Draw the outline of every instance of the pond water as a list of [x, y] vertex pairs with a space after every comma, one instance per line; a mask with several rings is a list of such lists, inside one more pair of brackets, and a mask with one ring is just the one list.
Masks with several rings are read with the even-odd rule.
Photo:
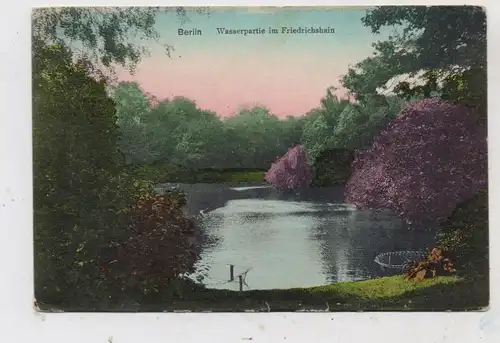
[[[203, 241], [201, 259], [197, 265], [197, 271], [192, 277], [204, 277], [202, 282], [210, 288], [239, 289], [238, 275], [242, 274], [243, 290], [303, 287], [327, 284], [334, 282], [361, 280], [385, 275], [384, 271], [373, 261], [377, 254], [390, 251], [425, 249], [433, 241], [434, 233], [430, 231], [419, 231], [409, 230], [398, 217], [386, 211], [360, 211], [349, 205], [342, 203], [343, 189], [339, 187], [312, 189], [303, 194], [283, 195], [264, 185], [253, 185], [233, 187], [209, 184], [179, 184], [175, 185], [187, 194], [188, 202], [186, 213], [197, 218], [197, 224], [205, 235], [214, 238]], [[234, 281], [230, 282], [230, 265], [234, 265]], [[164, 189], [173, 185], [160, 185]]]

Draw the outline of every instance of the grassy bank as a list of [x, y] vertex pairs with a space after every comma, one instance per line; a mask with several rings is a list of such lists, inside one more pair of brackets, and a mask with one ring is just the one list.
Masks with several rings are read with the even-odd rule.
[[[455, 276], [431, 278], [421, 282], [404, 280], [402, 276], [393, 276], [362, 281], [337, 283], [329, 285], [307, 288], [298, 288], [282, 290], [260, 290], [239, 292], [226, 290], [204, 289], [185, 290], [173, 300], [161, 304], [141, 305], [140, 311], [152, 312], [173, 311], [211, 311], [215, 312], [272, 311], [321, 311], [328, 310], [333, 312], [344, 311], [456, 311], [479, 310], [488, 306], [488, 284], [486, 280], [468, 281]], [[99, 309], [106, 311], [132, 311], [122, 306], [119, 308], [113, 308]], [[52, 307], [41, 304], [40, 309], [50, 311]], [[85, 311], [90, 309], [76, 309], [72, 308], [64, 311]]]
[[156, 183], [166, 183], [170, 182], [189, 183], [236, 183], [259, 182], [264, 182], [265, 170], [247, 169], [189, 169], [176, 166], [160, 165], [156, 165], [128, 166], [128, 172], [134, 175], [139, 179], [150, 180]]
[[243, 311], [247, 310], [262, 311], [279, 311], [324, 310], [328, 307], [330, 311], [450, 311], [476, 310], [486, 307], [488, 303], [488, 286], [485, 280], [472, 282], [456, 277], [438, 277], [425, 280], [421, 282], [404, 280], [403, 276], [394, 276], [363, 281], [338, 283], [325, 286], [282, 290], [261, 290], [240, 292], [208, 289], [197, 291], [183, 299], [162, 308], [162, 310], [185, 310], [198, 311], [202, 310], [223, 311]]
[[264, 182], [264, 171], [204, 171], [200, 171], [194, 175], [191, 179], [195, 182], [206, 183], [240, 183], [253, 182]]

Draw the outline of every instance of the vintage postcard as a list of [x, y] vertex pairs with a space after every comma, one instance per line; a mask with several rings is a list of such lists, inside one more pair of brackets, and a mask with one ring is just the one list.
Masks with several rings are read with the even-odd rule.
[[121, 312], [222, 311], [468, 311], [489, 308], [486, 9], [473, 6], [381, 7], [57, 7], [32, 10], [32, 47], [35, 306], [42, 311], [102, 311]]

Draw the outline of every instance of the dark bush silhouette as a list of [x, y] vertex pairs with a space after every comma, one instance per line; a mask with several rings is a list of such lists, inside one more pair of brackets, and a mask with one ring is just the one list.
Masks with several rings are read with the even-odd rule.
[[438, 245], [444, 249], [453, 253], [459, 272], [465, 275], [473, 275], [488, 276], [489, 270], [489, 236], [488, 213], [488, 193], [486, 189], [483, 189], [472, 198], [460, 204], [449, 218], [440, 225], [437, 236]]
[[351, 173], [351, 164], [354, 157], [354, 153], [352, 150], [344, 149], [330, 149], [322, 152], [319, 155], [315, 160], [313, 167], [313, 175], [312, 186], [323, 186], [342, 185], [346, 183]]
[[105, 83], [97, 81], [91, 77], [89, 67], [82, 61], [74, 63], [69, 52], [59, 45], [46, 46], [35, 40], [32, 52], [33, 64], [33, 147], [34, 201], [34, 238], [35, 294], [36, 300], [54, 303], [69, 302], [82, 302], [86, 299], [107, 298], [107, 286], [96, 282], [98, 275], [95, 258], [101, 245], [122, 238], [126, 233], [126, 216], [118, 214], [127, 207], [126, 199], [119, 192], [121, 182], [118, 176], [122, 160], [117, 148], [117, 130], [114, 103], [107, 95]]
[[110, 261], [101, 257], [101, 278], [113, 278], [116, 283], [121, 285], [123, 291], [128, 295], [132, 295], [137, 299], [145, 299], [166, 291], [173, 281], [186, 274], [194, 271], [194, 264], [199, 258], [199, 249], [196, 243], [196, 232], [193, 223], [184, 217], [182, 210], [184, 203], [184, 198], [172, 195], [167, 197], [154, 194], [152, 187], [141, 184], [136, 194], [135, 202], [131, 209], [129, 220], [129, 227], [130, 237], [120, 245], [116, 252], [116, 258]]

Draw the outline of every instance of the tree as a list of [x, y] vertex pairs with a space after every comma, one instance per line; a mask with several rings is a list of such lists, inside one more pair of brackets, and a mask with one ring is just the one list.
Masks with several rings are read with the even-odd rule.
[[305, 153], [299, 144], [293, 148], [289, 149], [287, 153], [276, 161], [265, 175], [265, 180], [276, 188], [285, 190], [288, 189], [296, 189], [309, 186], [312, 178], [312, 173]]
[[116, 143], [118, 136], [114, 104], [106, 92], [105, 83], [91, 78], [87, 64], [83, 62], [73, 63], [70, 52], [62, 45], [47, 46], [36, 40], [32, 51], [33, 63], [33, 149], [34, 183], [35, 291], [37, 299], [56, 302], [71, 295], [75, 300], [87, 296], [91, 298], [96, 295], [98, 289], [104, 290], [105, 285], [92, 285], [92, 278], [97, 278], [96, 258], [99, 245], [121, 239], [124, 231], [116, 229], [126, 225], [125, 217], [119, 215], [127, 206], [127, 199], [121, 197], [119, 191], [121, 184], [118, 176], [123, 160]]
[[[243, 166], [247, 168], [266, 168], [269, 164], [278, 154], [282, 154], [286, 150], [286, 146], [283, 145], [282, 122], [266, 108], [257, 106], [253, 108], [241, 110], [237, 115], [230, 117], [223, 121], [226, 127], [229, 131], [241, 136], [238, 140], [240, 145], [239, 150], [235, 153], [243, 155], [239, 159], [243, 161]], [[228, 141], [228, 148], [232, 145], [233, 141]]]
[[[396, 93], [404, 96], [422, 95], [426, 97], [436, 94], [446, 93], [450, 80], [467, 76], [471, 72], [480, 75], [484, 74], [474, 86], [463, 90], [463, 92], [473, 91], [480, 85], [485, 88], [486, 53], [486, 17], [483, 8], [471, 6], [384, 6], [370, 9], [362, 20], [365, 26], [370, 27], [373, 33], [380, 33], [381, 28], [390, 27], [399, 29], [385, 41], [380, 41], [374, 44], [375, 51], [374, 56], [365, 59], [349, 69], [348, 73], [342, 78], [342, 83], [359, 101], [363, 101], [367, 96], [389, 91], [394, 86]], [[414, 87], [407, 81], [410, 77], [420, 81]]]
[[[343, 148], [352, 148], [353, 142], [357, 137], [353, 137], [359, 134], [359, 128], [364, 125], [369, 121], [371, 113], [365, 111], [363, 107], [355, 104], [351, 104], [346, 106], [343, 111], [339, 113], [339, 117], [338, 122], [334, 130], [334, 135], [338, 145]], [[378, 109], [379, 108], [375, 107], [371, 110]], [[355, 148], [359, 148], [357, 145]]]
[[[377, 43], [378, 51], [387, 52], [383, 57], [389, 57], [393, 47], [403, 48], [391, 57], [395, 63], [405, 61], [407, 66], [413, 65], [413, 68], [421, 68], [430, 67], [438, 69], [452, 69], [456, 66], [464, 68], [484, 67], [486, 62], [486, 16], [483, 8], [476, 6], [383, 6], [368, 10], [366, 15], [362, 20], [365, 25], [371, 28], [373, 33], [379, 33], [382, 26], [401, 26], [403, 30], [403, 36], [390, 37], [389, 41]], [[406, 38], [405, 41], [398, 41], [398, 38]]]
[[378, 134], [404, 107], [407, 102], [394, 96], [383, 97], [383, 103], [379, 97], [375, 99], [368, 97], [364, 103], [347, 105], [339, 116], [338, 124], [335, 128], [334, 133], [334, 146], [338, 148], [343, 148], [351, 150], [368, 148]]
[[145, 119], [143, 119], [150, 111], [150, 105], [149, 100], [140, 87], [138, 83], [134, 82], [121, 82], [115, 86], [111, 87], [111, 98], [115, 101], [117, 113], [117, 124], [124, 127], [131, 126], [141, 123]]
[[383, 208], [392, 210], [403, 218], [417, 226], [433, 227], [449, 216], [458, 203], [470, 197], [487, 184], [487, 149], [485, 125], [478, 119], [478, 115], [468, 108], [435, 98], [413, 103], [402, 111], [376, 138], [371, 148], [356, 155], [353, 165], [353, 172], [347, 183], [345, 194], [346, 201], [362, 208]]
[[308, 156], [311, 161], [314, 161], [321, 152], [331, 148], [330, 144], [332, 139], [332, 135], [334, 128], [329, 127], [328, 123], [324, 115], [321, 113], [315, 120], [311, 122], [307, 122], [304, 128], [302, 139], [302, 143], [303, 143]]
[[[227, 142], [220, 142], [221, 136], [223, 132], [222, 124], [218, 118], [211, 115], [205, 119], [190, 122], [176, 147], [174, 155], [174, 162], [188, 168], [210, 168], [219, 167], [224, 161], [223, 155]], [[214, 149], [214, 147], [219, 147], [219, 149]]]
[[338, 89], [334, 87], [330, 87], [326, 90], [326, 94], [320, 101], [320, 110], [324, 117], [329, 127], [336, 127], [338, 122], [340, 113], [348, 106], [350, 105], [350, 101], [345, 99], [340, 99], [332, 93]]
[[126, 159], [127, 163], [138, 163], [150, 162], [155, 159], [154, 151], [150, 151], [150, 147], [147, 129], [144, 124], [144, 119], [150, 112], [150, 105], [149, 100], [140, 88], [138, 84], [134, 82], [122, 82], [111, 88], [111, 96], [115, 102], [117, 114], [117, 122], [120, 133], [119, 146]]
[[282, 131], [281, 135], [283, 139], [282, 145], [285, 147], [294, 146], [301, 143], [301, 140], [304, 128], [305, 121], [305, 116], [297, 117], [290, 116], [285, 120], [281, 122], [281, 127]]
[[[88, 61], [93, 67], [92, 71], [94, 75], [106, 76], [107, 72], [113, 72], [116, 64], [133, 71], [141, 58], [149, 52], [147, 45], [139, 42], [156, 41], [163, 46], [168, 56], [174, 50], [171, 45], [159, 42], [159, 35], [155, 27], [157, 15], [163, 11], [175, 11], [181, 20], [187, 20], [187, 10], [183, 7], [160, 8], [156, 7], [52, 7], [34, 9], [32, 17], [32, 28], [33, 40], [37, 40], [47, 44], [58, 44], [66, 48], [74, 58]], [[202, 7], [193, 9], [199, 13], [206, 13], [208, 9]]]
[[[88, 309], [89, 302], [109, 300], [121, 292], [127, 295], [129, 285], [106, 278], [102, 279], [97, 265], [101, 262], [103, 249], [112, 249], [122, 246], [129, 254], [134, 249], [143, 261], [149, 259], [159, 246], [152, 243], [166, 237], [168, 254], [158, 253], [172, 263], [160, 279], [151, 276], [158, 266], [144, 265], [142, 282], [147, 284], [147, 290], [164, 289], [165, 281], [191, 269], [194, 260], [185, 256], [191, 252], [188, 248], [186, 235], [192, 234], [192, 226], [180, 216], [180, 204], [170, 205], [158, 212], [149, 213], [147, 221], [141, 222], [141, 206], [157, 208], [159, 202], [166, 203], [168, 199], [158, 196], [150, 203], [151, 188], [135, 190], [130, 185], [133, 180], [121, 171], [125, 162], [117, 147], [119, 133], [117, 124], [130, 127], [141, 124], [145, 101], [137, 91], [134, 113], [123, 113], [119, 119], [116, 115], [115, 102], [107, 95], [107, 78], [102, 78], [105, 68], [112, 69], [114, 64], [128, 64], [131, 68], [138, 62], [140, 47], [125, 43], [126, 35], [141, 32], [150, 37], [155, 17], [138, 9], [52, 8], [35, 10], [33, 26], [33, 112], [35, 279], [35, 295], [38, 301], [67, 305], [72, 304], [84, 305]], [[152, 230], [155, 236], [138, 234], [152, 229], [146, 225], [152, 222], [158, 224]], [[126, 273], [121, 275], [121, 282], [131, 275]], [[127, 261], [119, 261], [125, 266], [132, 267]]]

